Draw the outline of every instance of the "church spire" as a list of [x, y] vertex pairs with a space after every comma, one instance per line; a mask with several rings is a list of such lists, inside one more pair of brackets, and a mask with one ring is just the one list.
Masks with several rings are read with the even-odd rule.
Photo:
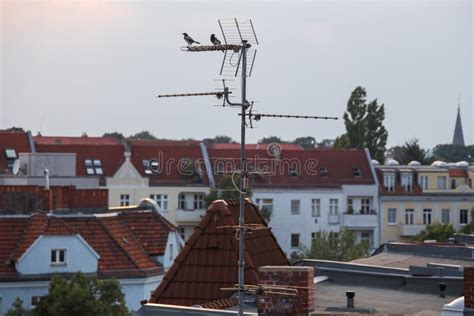
[[460, 145], [464, 146], [465, 145], [464, 140], [462, 127], [460, 111], [460, 106], [458, 102], [458, 109], [455, 127], [454, 131], [453, 142], [451, 142], [455, 145]]

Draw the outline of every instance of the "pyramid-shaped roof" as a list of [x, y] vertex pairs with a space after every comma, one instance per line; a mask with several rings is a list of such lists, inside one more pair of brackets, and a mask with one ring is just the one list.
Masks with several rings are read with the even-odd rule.
[[458, 111], [456, 121], [454, 133], [453, 138], [453, 145], [460, 145], [465, 146], [463, 133], [462, 126], [460, 111], [460, 109], [458, 106]]
[[[219, 290], [223, 287], [233, 287], [237, 282], [237, 265], [239, 249], [239, 242], [236, 238], [235, 230], [231, 228], [218, 228], [224, 226], [231, 226], [238, 225], [239, 211], [239, 202], [235, 200], [219, 200], [212, 203], [200, 223], [186, 242], [185, 246], [175, 260], [172, 266], [164, 276], [162, 281], [151, 297], [150, 302], [155, 303], [189, 306], [203, 304], [207, 302], [228, 298], [233, 292]], [[277, 242], [270, 229], [261, 229], [245, 235], [245, 284], [258, 284], [258, 267], [268, 265], [289, 265], [287, 258]], [[255, 205], [246, 200], [245, 205], [245, 224], [258, 224], [267, 226]]]

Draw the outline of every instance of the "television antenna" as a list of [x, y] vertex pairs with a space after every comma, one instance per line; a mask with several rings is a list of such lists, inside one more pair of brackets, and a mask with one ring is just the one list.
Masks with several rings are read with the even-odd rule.
[[235, 187], [239, 193], [239, 223], [235, 228], [239, 243], [238, 278], [238, 285], [235, 289], [238, 291], [239, 305], [239, 315], [243, 315], [244, 300], [243, 293], [249, 289], [244, 283], [244, 273], [245, 269], [244, 254], [244, 246], [245, 232], [249, 232], [249, 227], [244, 222], [244, 197], [247, 192], [248, 178], [250, 174], [246, 169], [245, 144], [247, 127], [253, 128], [253, 121], [259, 121], [262, 117], [275, 118], [318, 119], [326, 119], [337, 120], [337, 117], [304, 116], [302, 115], [257, 113], [252, 112], [253, 104], [247, 100], [247, 80], [252, 74], [257, 52], [253, 45], [259, 45], [255, 30], [251, 20], [241, 20], [235, 19], [222, 19], [218, 20], [219, 25], [224, 40], [224, 44], [218, 45], [205, 45], [187, 46], [181, 47], [181, 51], [192, 52], [224, 52], [223, 58], [219, 75], [228, 76], [241, 77], [241, 103], [234, 103], [229, 100], [230, 91], [223, 79], [223, 90], [215, 92], [193, 93], [158, 95], [159, 98], [198, 96], [209, 96], [213, 95], [223, 102], [223, 106], [235, 107], [240, 108], [241, 130], [240, 153], [240, 169], [233, 173], [240, 173], [240, 185]]

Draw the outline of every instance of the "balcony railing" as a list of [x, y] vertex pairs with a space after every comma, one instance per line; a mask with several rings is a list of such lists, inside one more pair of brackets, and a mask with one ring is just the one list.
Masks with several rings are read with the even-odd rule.
[[400, 235], [403, 236], [414, 236], [418, 234], [424, 229], [426, 225], [420, 224], [412, 224], [414, 225], [407, 224], [404, 224], [400, 225]]
[[358, 213], [350, 214], [345, 213], [347, 214], [343, 214], [343, 225], [347, 227], [363, 228], [366, 227], [376, 227], [377, 225], [377, 215], [375, 214], [362, 214]]
[[195, 223], [195, 224], [199, 223], [204, 215], [205, 215], [206, 211], [205, 209], [177, 209], [176, 212], [176, 221], [179, 223]]

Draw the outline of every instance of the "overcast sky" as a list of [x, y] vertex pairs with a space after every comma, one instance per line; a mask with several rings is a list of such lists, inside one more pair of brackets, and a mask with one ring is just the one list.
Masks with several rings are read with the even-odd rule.
[[[212, 32], [221, 38], [217, 18], [252, 18], [260, 43], [253, 73], [248, 82], [248, 99], [258, 101], [255, 106], [260, 112], [342, 116], [350, 93], [359, 84], [367, 89], [369, 99], [376, 98], [387, 107], [385, 125], [389, 131], [388, 146], [394, 146], [416, 136], [425, 147], [452, 142], [458, 99], [460, 95], [465, 142], [474, 143], [473, 76], [473, 1], [304, 1], [225, 2], [91, 1], [75, 2], [63, 0], [47, 1], [2, 1], [1, 5], [1, 87], [0, 128], [19, 126], [44, 135], [79, 135], [85, 131], [91, 136], [115, 130], [128, 135], [147, 129], [160, 138], [202, 138], [225, 134], [238, 140], [240, 127], [236, 109], [215, 107], [219, 103], [210, 97], [171, 99], [156, 99], [158, 93], [200, 92], [211, 91], [219, 87], [219, 75], [222, 53], [187, 53], [179, 50], [184, 44], [181, 33], [187, 32], [198, 41], [207, 43]], [[290, 140], [300, 136], [313, 136], [318, 140], [334, 138], [345, 131], [343, 121], [306, 121], [266, 119], [258, 122], [258, 128], [248, 131], [248, 140], [253, 143], [265, 136], [274, 135]], [[238, 88], [241, 83], [237, 80], [228, 84]]]

